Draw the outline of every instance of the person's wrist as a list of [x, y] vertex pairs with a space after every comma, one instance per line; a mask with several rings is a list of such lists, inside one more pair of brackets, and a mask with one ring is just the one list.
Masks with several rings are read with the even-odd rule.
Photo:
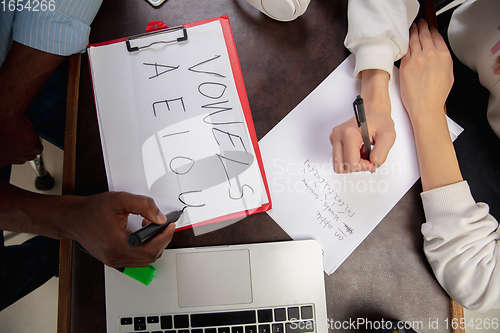
[[79, 241], [83, 234], [83, 230], [87, 224], [85, 222], [88, 218], [89, 214], [88, 209], [93, 209], [92, 204], [88, 202], [91, 200], [92, 196], [65, 195], [61, 197], [63, 208], [60, 212], [66, 222], [64, 224], [61, 228], [65, 238]]
[[377, 69], [369, 69], [361, 72], [361, 79], [362, 83], [361, 90], [361, 95], [365, 103], [367, 114], [385, 114], [390, 115], [391, 108], [388, 84], [390, 79], [389, 73], [385, 71]]
[[[39, 203], [42, 206], [47, 210], [46, 221], [45, 220], [46, 225], [51, 225], [58, 239], [70, 239], [78, 241], [81, 233], [81, 229], [83, 225], [82, 220], [84, 220], [87, 213], [88, 205], [84, 204], [88, 197], [69, 195], [64, 195], [60, 196], [44, 196]], [[40, 211], [44, 208], [40, 207]]]
[[409, 117], [414, 131], [425, 130], [440, 127], [447, 126], [446, 116], [445, 115], [444, 108], [439, 108], [433, 107], [428, 108], [422, 107], [424, 108], [416, 108], [409, 113]]

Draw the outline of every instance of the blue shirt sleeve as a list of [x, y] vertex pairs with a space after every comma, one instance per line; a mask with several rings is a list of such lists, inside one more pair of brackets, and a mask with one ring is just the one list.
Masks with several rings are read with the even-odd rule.
[[15, 11], [10, 11], [0, 7], [0, 66], [1, 66], [9, 49], [12, 42], [11, 35], [11, 30], [14, 17]]
[[[24, 0], [22, 8], [12, 12], [8, 8], [0, 8], [3, 12], [0, 21], [0, 52], [4, 52], [0, 57], [1, 65], [7, 52], [3, 48], [3, 44], [7, 45], [7, 51], [12, 40], [33, 48], [50, 53], [65, 56], [84, 51], [88, 43], [88, 37], [90, 33], [90, 26], [103, 0], [29, 0]], [[5, 31], [8, 25], [10, 20], [11, 26], [11, 31]], [[10, 35], [9, 40], [4, 43], [5, 35]], [[13, 15], [13, 20], [9, 17]]]

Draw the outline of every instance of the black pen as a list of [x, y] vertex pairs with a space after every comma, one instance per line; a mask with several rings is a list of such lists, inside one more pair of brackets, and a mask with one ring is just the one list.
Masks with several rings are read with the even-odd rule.
[[170, 223], [174, 223], [179, 219], [182, 214], [184, 209], [170, 212], [166, 215], [167, 221], [163, 224], [151, 223], [145, 226], [133, 233], [128, 236], [127, 242], [129, 246], [134, 247], [139, 246], [151, 238], [162, 232]]
[[361, 129], [365, 149], [366, 159], [370, 161], [371, 145], [366, 118], [363, 100], [359, 94], [353, 103], [354, 111], [358, 125]]

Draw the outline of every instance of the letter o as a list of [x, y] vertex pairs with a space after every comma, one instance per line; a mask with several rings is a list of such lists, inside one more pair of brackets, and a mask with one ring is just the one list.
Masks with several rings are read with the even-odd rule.
[[[208, 98], [214, 99], [218, 99], [222, 97], [224, 94], [227, 87], [227, 86], [221, 83], [210, 82], [206, 82], [199, 85], [198, 90], [202, 95]], [[204, 87], [203, 89], [201, 88]]]

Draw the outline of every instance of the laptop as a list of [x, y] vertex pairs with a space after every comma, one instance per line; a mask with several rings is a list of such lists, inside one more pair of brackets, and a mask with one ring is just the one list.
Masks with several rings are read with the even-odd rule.
[[157, 270], [156, 275], [150, 285], [146, 286], [116, 270], [105, 267], [107, 333], [153, 332], [172, 333], [254, 333], [327, 332], [327, 321], [323, 266], [322, 249], [316, 240], [282, 242], [195, 248], [169, 249], [152, 265]]

